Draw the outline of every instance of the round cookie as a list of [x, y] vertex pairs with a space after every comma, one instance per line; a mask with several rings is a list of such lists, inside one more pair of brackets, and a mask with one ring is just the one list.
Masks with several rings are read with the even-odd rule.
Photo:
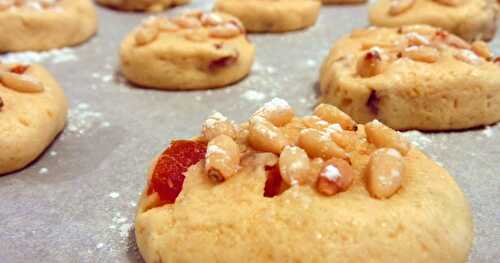
[[0, 2], [0, 46], [0, 53], [7, 52], [32, 50], [39, 51], [76, 45], [85, 41], [95, 34], [97, 27], [96, 12], [93, 3], [89, 0], [53, 0], [49, 1], [37, 0], [22, 0], [16, 1], [9, 0]]
[[321, 1], [317, 0], [294, 0], [292, 1], [286, 0], [217, 0], [214, 6], [214, 10], [231, 14], [239, 18], [249, 32], [281, 32], [292, 31], [306, 28], [315, 24], [318, 17], [321, 5]]
[[141, 11], [158, 12], [174, 6], [183, 5], [191, 2], [191, 0], [97, 0], [98, 3], [113, 8], [126, 11]]
[[218, 13], [212, 13], [192, 12], [179, 17], [169, 19], [161, 17], [154, 17], [147, 20], [126, 37], [121, 46], [120, 54], [122, 74], [130, 81], [144, 87], [163, 89], [177, 89], [182, 90], [215, 88], [225, 86], [238, 81], [245, 77], [251, 69], [255, 55], [255, 49], [246, 36], [245, 30], [237, 19], [229, 15]]
[[495, 36], [498, 13], [498, 4], [493, 0], [379, 0], [370, 7], [369, 14], [371, 24], [376, 26], [393, 27], [397, 27], [405, 25], [424, 24], [442, 28], [455, 34], [469, 41], [478, 40], [490, 40]]
[[203, 124], [202, 135], [191, 140], [174, 141], [169, 148], [154, 161], [148, 176], [148, 184], [140, 200], [135, 222], [135, 233], [139, 250], [146, 262], [466, 262], [473, 235], [470, 209], [462, 192], [448, 173], [401, 137], [399, 133], [376, 121], [366, 125], [358, 125], [348, 116], [333, 106], [324, 104], [317, 107], [314, 116], [296, 117], [286, 102], [275, 99], [256, 112], [250, 121], [237, 126], [220, 114], [213, 115]]
[[365, 123], [377, 118], [394, 129], [402, 130], [415, 129], [431, 131], [465, 129], [494, 123], [500, 121], [500, 69], [499, 58], [494, 58], [487, 45], [480, 40], [470, 44], [456, 36], [443, 30], [428, 26], [415, 25], [397, 28], [372, 28], [354, 31], [351, 35], [343, 38], [334, 45], [322, 66], [320, 76], [321, 101], [335, 105], [350, 115], [358, 122]]
[[0, 65], [0, 175], [22, 169], [38, 157], [62, 130], [65, 124], [67, 113], [67, 101], [62, 90], [50, 74], [43, 67], [36, 65]]

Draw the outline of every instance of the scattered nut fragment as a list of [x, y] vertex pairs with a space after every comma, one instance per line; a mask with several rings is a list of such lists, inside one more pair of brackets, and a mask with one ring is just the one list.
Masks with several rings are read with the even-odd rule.
[[175, 17], [170, 19], [172, 22], [182, 28], [187, 29], [194, 29], [202, 27], [202, 25], [200, 21], [197, 18], [193, 17], [189, 17], [183, 16], [181, 17]]
[[407, 57], [413, 60], [421, 62], [430, 63], [435, 63], [439, 58], [439, 51], [436, 49], [432, 47], [426, 46], [410, 46], [412, 47], [405, 48], [401, 53], [403, 57]]
[[492, 58], [493, 56], [493, 55], [490, 49], [487, 44], [483, 41], [474, 41], [472, 44], [471, 48], [474, 53], [479, 56], [483, 58], [488, 60]]
[[226, 135], [234, 139], [236, 138], [236, 130], [235, 125], [219, 112], [216, 112], [209, 116], [202, 126], [202, 135], [204, 140], [209, 141], [220, 135]]
[[331, 196], [341, 192], [345, 191], [352, 185], [354, 176], [354, 172], [352, 168], [349, 163], [341, 159], [333, 158], [325, 162], [317, 180], [317, 190], [324, 195]]
[[28, 75], [22, 74], [24, 75], [8, 72], [0, 72], [0, 80], [6, 87], [19, 92], [33, 93], [42, 92], [44, 89], [43, 83], [36, 79]]
[[436, 32], [436, 30], [434, 27], [427, 25], [410, 25], [408, 26], [404, 26], [399, 29], [398, 32], [402, 34], [415, 33], [419, 34], [420, 35], [431, 37], [431, 36], [435, 36]]
[[367, 189], [372, 196], [376, 198], [382, 199], [391, 197], [401, 187], [402, 179], [402, 175], [404, 168], [404, 159], [398, 150], [390, 148], [381, 148], [372, 153], [366, 171]]
[[473, 51], [465, 49], [458, 50], [454, 55], [455, 58], [463, 62], [473, 65], [479, 65], [483, 63], [484, 61], [478, 56]]
[[302, 120], [304, 124], [307, 128], [313, 128], [311, 129], [322, 130], [320, 131], [327, 129], [331, 124], [328, 122], [322, 119], [317, 116], [306, 116], [302, 118]]
[[457, 6], [460, 2], [460, 0], [432, 0], [435, 2], [443, 5], [452, 6]]
[[340, 147], [336, 143], [332, 141], [330, 134], [321, 132], [317, 130], [308, 128], [301, 131], [298, 141], [298, 145], [306, 151], [311, 158], [315, 158], [319, 157], [325, 160], [335, 157], [344, 159], [348, 159], [347, 153]]
[[333, 124], [337, 123], [345, 130], [354, 130], [356, 126], [356, 122], [348, 115], [336, 107], [332, 105], [328, 104], [319, 104], [314, 110], [314, 115], [328, 122]]
[[431, 44], [430, 40], [427, 37], [416, 32], [410, 32], [406, 34], [405, 37], [408, 41], [408, 43], [410, 46], [414, 46], [429, 45]]
[[391, 16], [395, 16], [407, 11], [408, 10], [415, 4], [415, 0], [392, 0], [390, 4], [389, 11], [389, 13]]
[[210, 13], [208, 14], [203, 14], [200, 19], [202, 24], [205, 26], [217, 26], [223, 23], [224, 22], [223, 18], [219, 15], [214, 13]]
[[154, 41], [157, 37], [159, 33], [158, 28], [154, 27], [142, 27], [137, 30], [137, 31], [135, 35], [135, 40], [137, 45], [142, 46], [146, 45]]
[[443, 30], [437, 30], [435, 34], [435, 39], [453, 47], [459, 48], [462, 49], [470, 49], [471, 45], [467, 42], [461, 38], [455, 35]]
[[157, 26], [159, 31], [162, 32], [175, 32], [179, 30], [180, 29], [179, 26], [167, 19], [162, 19], [158, 22]]
[[282, 150], [287, 144], [287, 139], [279, 129], [271, 123], [265, 119], [259, 116], [255, 116], [250, 120], [248, 137], [247, 139], [250, 146], [259, 151], [275, 153], [276, 154], [280, 154]]
[[266, 103], [260, 108], [255, 112], [253, 116], [260, 116], [267, 120], [277, 127], [283, 126], [288, 123], [292, 120], [294, 116], [294, 112], [292, 108], [285, 100], [279, 98], [275, 98], [270, 101]]
[[358, 138], [356, 132], [350, 131], [340, 131], [336, 132], [332, 132], [331, 135], [332, 140], [338, 145], [344, 149], [348, 150], [352, 150], [354, 147]]
[[211, 28], [209, 28], [209, 34], [211, 37], [218, 38], [232, 38], [237, 36], [241, 33], [240, 28], [236, 25], [232, 23], [224, 23]]
[[378, 148], [393, 148], [398, 150], [402, 155], [406, 155], [410, 149], [410, 144], [401, 134], [378, 121], [379, 120], [375, 120], [365, 125], [365, 130], [368, 142], [374, 144]]
[[302, 149], [298, 147], [294, 146], [286, 146], [280, 155], [279, 160], [279, 166], [280, 172], [284, 182], [290, 185], [295, 185], [302, 184], [306, 183], [307, 179], [310, 174], [310, 161], [306, 152]]
[[207, 148], [205, 168], [207, 175], [212, 181], [217, 182], [221, 182], [226, 180], [236, 174], [239, 168], [240, 158], [240, 153], [238, 144], [230, 137], [223, 134], [216, 137], [209, 142]]
[[381, 51], [380, 48], [374, 47], [369, 50], [363, 55], [359, 59], [357, 63], [357, 73], [363, 78], [367, 78], [375, 76], [383, 72], [383, 63], [381, 55]]

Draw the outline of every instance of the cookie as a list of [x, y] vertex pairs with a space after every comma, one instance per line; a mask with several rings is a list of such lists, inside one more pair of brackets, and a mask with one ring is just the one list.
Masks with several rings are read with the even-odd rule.
[[468, 41], [479, 40], [492, 40], [496, 31], [496, 26], [498, 14], [498, 4], [493, 0], [379, 0], [370, 7], [369, 14], [371, 24], [376, 26], [393, 27], [397, 27], [405, 25], [424, 24], [442, 28], [463, 38]]
[[189, 0], [97, 0], [97, 4], [98, 3], [102, 5], [108, 6], [115, 9], [127, 11], [140, 11], [157, 12], [162, 11], [169, 8], [175, 6], [182, 5], [192, 2]]
[[351, 35], [343, 38], [334, 45], [322, 66], [320, 76], [321, 101], [335, 105], [352, 116], [358, 122], [365, 123], [377, 118], [394, 129], [403, 130], [414, 129], [434, 131], [464, 129], [491, 124], [500, 121], [500, 58], [494, 58], [486, 43], [479, 41], [470, 44], [457, 36], [440, 29], [428, 26], [417, 25], [398, 28], [372, 28], [354, 31]]
[[43, 67], [36, 65], [8, 65], [0, 64], [0, 174], [4, 174], [24, 168], [41, 154], [63, 128], [65, 124], [67, 112], [67, 101], [62, 90], [50, 74]]
[[313, 116], [298, 117], [284, 100], [274, 99], [256, 112], [248, 122], [236, 125], [220, 114], [213, 114], [203, 125], [201, 135], [190, 140], [176, 140], [154, 161], [148, 176], [147, 186], [140, 200], [135, 222], [135, 231], [138, 247], [146, 262], [466, 262], [473, 235], [470, 209], [464, 195], [447, 171], [412, 146], [397, 132], [377, 121], [358, 126], [350, 117], [333, 106], [324, 104], [317, 106]]
[[89, 0], [6, 0], [0, 2], [0, 53], [15, 51], [23, 51], [32, 50], [39, 51], [76, 45], [85, 41], [95, 34], [97, 29], [96, 11], [93, 3]]
[[214, 10], [231, 14], [239, 18], [249, 32], [281, 32], [292, 31], [306, 28], [314, 25], [319, 15], [321, 4], [320, 0], [296, 0], [292, 1], [284, 0], [275, 0], [271, 1], [265, 0], [217, 0], [214, 6]]
[[145, 87], [163, 89], [177, 89], [182, 90], [215, 88], [225, 86], [240, 80], [249, 73], [255, 57], [255, 49], [246, 36], [245, 30], [237, 19], [226, 14], [214, 13], [191, 12], [181, 16], [169, 19], [162, 17], [154, 17], [148, 19], [125, 38], [121, 46], [120, 55], [122, 72], [128, 80], [138, 85]]

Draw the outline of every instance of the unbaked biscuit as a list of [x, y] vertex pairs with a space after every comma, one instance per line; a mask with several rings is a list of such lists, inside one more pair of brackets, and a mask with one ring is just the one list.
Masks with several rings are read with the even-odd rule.
[[121, 46], [120, 54], [121, 62], [121, 69], [125, 77], [130, 81], [141, 86], [162, 89], [205, 89], [225, 86], [240, 80], [249, 73], [255, 57], [255, 49], [246, 36], [245, 30], [239, 21], [234, 17], [220, 13], [204, 13], [196, 11], [188, 13], [182, 16], [169, 19], [161, 17], [153, 17], [148, 19], [125, 38]]
[[96, 12], [93, 3], [89, 0], [6, 0], [0, 2], [0, 53], [4, 52], [34, 50], [39, 51], [76, 45], [85, 41], [95, 34], [97, 27]]
[[284, 100], [274, 99], [254, 114], [248, 122], [236, 125], [221, 114], [214, 114], [203, 124], [201, 136], [188, 140], [174, 141], [169, 148], [153, 162], [148, 178], [148, 184], [140, 200], [135, 222], [135, 231], [138, 247], [146, 262], [442, 262], [466, 262], [473, 235], [470, 209], [463, 193], [448, 173], [401, 137], [399, 133], [376, 121], [365, 125], [358, 125], [347, 115], [331, 105], [319, 105], [312, 116], [298, 117]]
[[249, 32], [282, 32], [298, 30], [314, 25], [319, 15], [321, 4], [320, 0], [230, 0], [217, 0], [214, 6], [214, 10], [231, 14], [239, 18]]
[[444, 30], [428, 26], [416, 25], [397, 28], [372, 28], [354, 31], [351, 35], [344, 37], [335, 44], [323, 64], [320, 75], [321, 101], [335, 105], [352, 116], [358, 122], [365, 123], [377, 118], [394, 129], [403, 130], [413, 129], [426, 130], [449, 130], [462, 129], [491, 124], [500, 121], [500, 65], [484, 42], [478, 41], [471, 44]]
[[97, 0], [98, 3], [107, 6], [117, 9], [127, 11], [141, 11], [158, 12], [174, 6], [183, 5], [192, 1], [190, 0]]
[[50, 74], [43, 67], [35, 65], [0, 65], [0, 175], [22, 169], [39, 156], [63, 128], [65, 124], [67, 112], [67, 102], [62, 90]]
[[369, 10], [370, 21], [374, 26], [397, 27], [405, 25], [424, 24], [442, 28], [463, 38], [469, 41], [478, 40], [491, 40], [495, 35], [498, 13], [498, 4], [493, 0], [378, 0]]

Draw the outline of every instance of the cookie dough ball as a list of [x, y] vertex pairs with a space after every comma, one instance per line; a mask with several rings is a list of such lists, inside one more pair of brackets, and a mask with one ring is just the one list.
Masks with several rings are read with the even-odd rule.
[[183, 5], [191, 2], [191, 0], [97, 0], [98, 3], [113, 8], [126, 11], [143, 11], [158, 12], [174, 6]]
[[162, 89], [177, 89], [184, 90], [222, 87], [238, 81], [245, 77], [251, 69], [255, 55], [255, 48], [249, 41], [242, 25], [236, 18], [222, 13], [212, 13], [192, 12], [182, 16], [169, 19], [161, 17], [154, 17], [147, 20], [126, 37], [121, 46], [120, 54], [122, 72], [128, 80], [141, 86]]
[[76, 45], [85, 41], [95, 34], [97, 29], [96, 11], [93, 3], [89, 0], [6, 0], [0, 2], [0, 53], [7, 52], [32, 50], [39, 51]]
[[498, 14], [498, 4], [493, 0], [378, 0], [369, 10], [370, 21], [374, 26], [397, 27], [405, 25], [424, 24], [442, 28], [463, 38], [468, 41], [479, 40], [492, 40], [496, 31], [496, 26]]
[[331, 4], [359, 4], [364, 3], [367, 1], [365, 0], [322, 0], [322, 3], [326, 5]]
[[291, 1], [287, 0], [216, 0], [214, 10], [228, 13], [237, 17], [241, 20], [245, 27], [250, 32], [281, 32], [292, 31], [306, 28], [310, 26], [314, 25], [319, 15], [321, 4], [320, 0], [295, 0]]
[[65, 124], [67, 112], [67, 102], [62, 90], [54, 79], [43, 67], [35, 65], [0, 65], [0, 174], [4, 174], [24, 168], [41, 154], [63, 128]]
[[372, 28], [354, 31], [351, 35], [343, 38], [334, 45], [322, 66], [320, 80], [322, 102], [331, 103], [349, 114], [358, 122], [365, 123], [374, 119], [378, 119], [395, 129], [402, 130], [415, 129], [431, 131], [465, 129], [494, 123], [500, 121], [500, 58], [494, 58], [487, 44], [479, 40], [470, 44], [455, 35], [441, 29], [428, 26], [416, 25], [397, 28]]
[[295, 117], [293, 110], [284, 100], [275, 99], [262, 107], [248, 122], [236, 126], [221, 114], [214, 114], [203, 124], [201, 136], [188, 141], [174, 141], [169, 148], [154, 161], [148, 177], [148, 185], [141, 197], [135, 223], [135, 230], [138, 247], [146, 262], [407, 262], [466, 262], [473, 236], [470, 208], [462, 192], [453, 179], [445, 170], [408, 143], [400, 134], [379, 122], [359, 126], [347, 115], [331, 105], [320, 105], [315, 110], [315, 116]]

